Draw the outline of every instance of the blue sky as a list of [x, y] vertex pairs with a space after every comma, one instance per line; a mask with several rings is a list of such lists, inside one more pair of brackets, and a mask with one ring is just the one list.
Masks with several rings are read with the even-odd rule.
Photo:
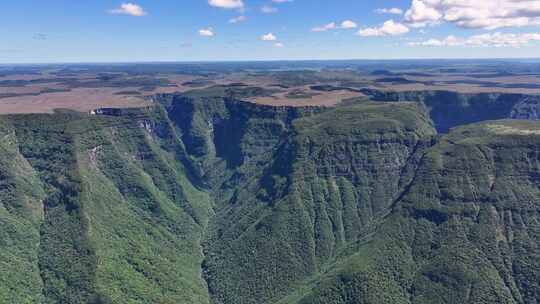
[[0, 63], [96, 62], [174, 61], [268, 60], [294, 59], [362, 59], [539, 57], [540, 51], [540, 0], [392, 0], [374, 1], [352, 0], [137, 0], [130, 1], [18, 0], [3, 1], [0, 13]]

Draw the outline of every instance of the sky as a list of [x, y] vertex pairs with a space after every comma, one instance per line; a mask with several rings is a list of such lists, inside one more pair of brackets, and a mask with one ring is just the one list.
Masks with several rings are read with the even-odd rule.
[[191, 61], [303, 60], [308, 59], [422, 59], [445, 58], [537, 58], [540, 53], [540, 0], [386, 0], [376, 1], [354, 0], [148, 0], [116, 1], [94, 0], [3, 0], [0, 11], [0, 63], [138, 62]]

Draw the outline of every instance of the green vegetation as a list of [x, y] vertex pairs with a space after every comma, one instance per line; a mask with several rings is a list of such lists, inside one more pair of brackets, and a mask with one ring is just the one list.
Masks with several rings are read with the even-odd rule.
[[435, 124], [438, 131], [442, 133], [446, 133], [452, 128], [458, 126], [489, 120], [496, 120], [509, 118], [516, 119], [527, 119], [538, 120], [540, 117], [540, 97], [535, 95], [490, 93], [474, 94], [465, 94], [448, 91], [425, 91], [391, 92], [366, 89], [361, 90], [374, 100], [378, 101], [399, 102], [397, 101], [417, 102], [429, 109], [430, 115]]
[[0, 120], [0, 249], [0, 303], [264, 303], [289, 304], [336, 303], [537, 303], [540, 296], [540, 124], [532, 121], [510, 120], [489, 121], [455, 128], [445, 135], [438, 135], [424, 102], [348, 102], [334, 109], [271, 107], [242, 102], [237, 99], [266, 93], [264, 89], [241, 86], [213, 87], [176, 95], [162, 95], [154, 108], [102, 111], [92, 115], [63, 111], [48, 115], [25, 115], [3, 116]]
[[11, 125], [4, 119], [0, 119], [0, 130], [2, 138], [0, 142], [0, 197], [0, 254], [0, 263], [2, 271], [0, 273], [0, 302], [7, 303], [34, 303], [42, 301], [42, 281], [39, 274], [38, 261], [39, 244], [40, 236], [39, 231], [43, 213], [42, 201], [44, 197], [44, 191], [37, 174], [17, 150], [17, 139]]
[[[535, 151], [540, 143], [540, 136], [523, 136], [523, 130], [538, 130], [539, 124], [530, 122], [501, 121], [459, 128], [424, 153], [422, 164], [417, 170], [416, 176], [383, 225], [366, 243], [360, 244], [353, 255], [336, 265], [331, 275], [315, 284], [312, 291], [303, 298], [302, 303], [533, 303], [538, 299], [539, 257], [537, 200], [532, 199], [540, 194], [537, 182], [534, 177], [539, 168]], [[522, 131], [513, 133], [497, 134], [492, 131], [493, 124]], [[531, 156], [535, 159], [530, 167]]]
[[[14, 190], [28, 195], [6, 207], [7, 219], [33, 229], [12, 228], [13, 233], [27, 233], [35, 238], [10, 236], [2, 237], [2, 242], [11, 242], [9, 261], [17, 261], [30, 270], [26, 273], [15, 271], [2, 273], [2, 281], [11, 282], [1, 294], [5, 302], [82, 303], [207, 303], [208, 297], [204, 283], [200, 278], [201, 255], [198, 242], [211, 210], [210, 199], [207, 195], [194, 187], [183, 172], [184, 168], [176, 159], [175, 142], [174, 131], [163, 116], [163, 112], [151, 110], [146, 113], [125, 113], [123, 117], [94, 117], [71, 113], [58, 113], [54, 115], [14, 116], [6, 119], [13, 130], [5, 129], [3, 136], [11, 136], [21, 156], [20, 166], [27, 164], [38, 175], [8, 177], [7, 181], [12, 180]], [[28, 282], [16, 285], [13, 274]], [[43, 209], [42, 219], [30, 212]], [[42, 187], [34, 190], [23, 182], [35, 184]], [[153, 128], [159, 129], [161, 137], [149, 132]], [[10, 210], [16, 202], [22, 211]], [[24, 257], [39, 244], [32, 256]], [[33, 245], [16, 244], [26, 240]], [[24, 206], [36, 203], [44, 206]], [[10, 170], [14, 174], [22, 170]]]

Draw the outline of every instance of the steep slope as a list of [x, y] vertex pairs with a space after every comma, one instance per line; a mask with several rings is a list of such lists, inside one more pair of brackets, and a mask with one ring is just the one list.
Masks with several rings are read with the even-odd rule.
[[0, 303], [39, 303], [43, 300], [41, 292], [43, 285], [39, 272], [38, 262], [40, 234], [39, 235], [40, 225], [43, 219], [43, 200], [45, 196], [43, 186], [36, 173], [25, 158], [21, 155], [18, 149], [17, 138], [13, 130], [5, 120], [1, 118], [0, 123], [1, 142], [0, 140], [0, 266]]
[[305, 116], [310, 116], [323, 111], [325, 109], [313, 107], [300, 108], [263, 106], [241, 101], [231, 97], [224, 97], [222, 91], [204, 90], [184, 94], [163, 96], [160, 100], [186, 148], [189, 159], [201, 180], [217, 194], [217, 199], [239, 186], [238, 180], [243, 176], [253, 174], [267, 162], [278, 145], [287, 136], [295, 119]]
[[418, 102], [424, 105], [428, 109], [431, 118], [434, 122], [438, 132], [446, 133], [452, 128], [457, 126], [489, 120], [508, 119], [519, 119], [538, 120], [540, 111], [540, 96], [534, 95], [495, 93], [469, 94], [447, 91], [416, 91], [400, 92], [384, 91], [365, 89], [363, 92], [374, 100], [395, 102], [399, 101]]
[[[459, 127], [442, 136], [436, 135], [433, 108], [422, 102], [357, 102], [330, 109], [259, 106], [237, 99], [253, 93], [248, 87], [224, 94], [221, 87], [189, 93], [157, 96], [158, 103], [151, 108], [127, 110], [100, 109], [93, 115], [61, 111], [51, 115], [17, 115], [0, 117], [0, 260], [0, 303], [282, 303], [537, 303], [540, 298], [540, 123], [529, 121], [492, 121]], [[451, 125], [470, 121], [469, 116], [456, 119]], [[502, 112], [513, 111], [507, 104]]]
[[274, 150], [272, 160], [256, 175], [243, 180], [242, 187], [237, 189], [230, 200], [222, 202], [207, 242], [205, 268], [211, 294], [215, 303], [270, 303], [287, 294], [294, 285], [324, 270], [328, 262], [336, 258], [346, 245], [363, 237], [387, 212], [407, 179], [406, 166], [416, 149], [426, 143], [420, 139], [435, 134], [429, 121], [416, 104], [366, 104], [332, 110], [295, 121], [290, 135]]
[[[157, 109], [138, 110], [118, 117], [98, 117], [72, 113], [60, 113], [53, 115], [14, 116], [3, 118], [5, 126], [2, 136], [12, 138], [10, 148], [20, 161], [6, 166], [12, 167], [6, 179], [10, 183], [9, 191], [26, 194], [13, 202], [3, 200], [5, 220], [30, 227], [26, 229], [15, 226], [14, 233], [27, 233], [29, 237], [14, 235], [2, 236], [2, 242], [10, 242], [8, 254], [14, 255], [6, 261], [19, 261], [29, 272], [17, 276], [31, 281], [19, 285], [10, 277], [18, 271], [2, 272], [2, 281], [13, 282], [1, 293], [6, 302], [18, 302], [67, 303], [208, 303], [208, 296], [200, 271], [201, 256], [199, 244], [203, 227], [212, 211], [209, 196], [196, 189], [186, 177], [182, 163], [177, 154], [181, 154], [182, 148], [164, 114]], [[17, 166], [28, 168], [27, 172], [20, 173]], [[30, 242], [25, 246], [17, 242]], [[28, 184], [37, 186], [34, 191]]]
[[336, 264], [330, 276], [319, 281], [299, 303], [536, 303], [540, 297], [540, 250], [539, 246], [540, 228], [540, 185], [538, 177], [540, 170], [540, 124], [521, 121], [496, 121], [456, 129], [423, 154], [413, 182], [372, 237], [357, 247], [352, 255]]

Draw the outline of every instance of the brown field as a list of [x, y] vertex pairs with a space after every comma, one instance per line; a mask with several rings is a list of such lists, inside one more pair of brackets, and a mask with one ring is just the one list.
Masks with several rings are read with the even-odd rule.
[[[272, 89], [276, 89], [271, 85], [276, 84], [276, 80], [271, 77], [263, 76], [252, 77], [242, 73], [235, 73], [224, 76], [220, 76], [210, 79], [214, 83], [196, 88], [182, 84], [201, 78], [188, 75], [156, 75], [155, 78], [166, 78], [174, 85], [170, 86], [157, 86], [153, 91], [140, 91], [139, 87], [105, 88], [75, 88], [67, 92], [39, 93], [45, 89], [68, 89], [64, 84], [55, 82], [31, 84], [24, 86], [0, 87], [0, 94], [37, 94], [0, 98], [0, 114], [41, 113], [51, 113], [56, 109], [69, 109], [83, 112], [87, 112], [97, 108], [113, 108], [142, 107], [151, 105], [150, 96], [160, 93], [167, 93], [184, 92], [195, 89], [203, 89], [215, 85], [228, 85], [234, 83], [243, 83], [250, 86], [257, 86]], [[260, 97], [247, 100], [259, 104], [279, 106], [333, 106], [345, 99], [362, 96], [362, 94], [346, 91], [318, 92], [310, 91], [309, 86], [292, 87], [269, 97]], [[0, 78], [0, 80], [30, 80], [55, 78], [55, 75], [44, 73], [40, 75], [16, 75]], [[316, 95], [310, 98], [288, 98], [286, 94], [299, 89]], [[91, 73], [82, 73], [76, 78], [84, 84], [95, 79], [98, 75]], [[141, 94], [127, 95], [117, 95], [118, 92], [138, 92]]]
[[[496, 86], [483, 86], [475, 84], [460, 83], [456, 84], [445, 84], [442, 82], [451, 81], [481, 81], [499, 84], [499, 85], [522, 84], [540, 84], [540, 78], [537, 76], [519, 76], [503, 77], [479, 78], [441, 74], [434, 77], [416, 77], [407, 76], [406, 79], [414, 81], [425, 82], [436, 82], [432, 85], [426, 85], [422, 83], [400, 84], [378, 83], [370, 88], [402, 92], [406, 91], [427, 90], [443, 90], [474, 94], [483, 93], [496, 93], [535, 94], [540, 94], [540, 88], [507, 88]], [[369, 76], [366, 80], [373, 82], [378, 78]]]
[[[157, 87], [152, 91], [141, 91], [136, 87], [111, 88], [107, 87], [97, 88], [74, 88], [67, 92], [39, 93], [45, 89], [68, 89], [64, 84], [52, 82], [48, 83], [31, 84], [24, 86], [0, 87], [0, 94], [40, 94], [38, 95], [26, 95], [11, 97], [0, 98], [0, 114], [43, 113], [51, 113], [56, 109], [69, 109], [77, 111], [86, 112], [98, 108], [117, 108], [140, 107], [148, 106], [152, 103], [147, 97], [160, 93], [167, 93], [182, 92], [192, 89], [181, 84], [196, 79], [192, 76], [175, 75], [167, 77], [170, 81], [178, 86]], [[5, 80], [26, 80], [47, 79], [56, 78], [57, 76], [45, 73], [41, 75], [14, 75], [7, 77], [0, 77], [0, 81]], [[76, 79], [84, 83], [94, 80], [98, 75], [89, 73], [87, 74], [80, 74]], [[139, 95], [118, 95], [117, 93], [128, 91], [140, 91]], [[74, 77], [62, 77], [63, 78], [76, 78]], [[159, 75], [159, 77], [165, 77], [164, 75]]]
[[318, 94], [310, 98], [289, 98], [285, 96], [288, 92], [275, 94], [270, 97], [259, 97], [249, 101], [251, 101], [258, 104], [276, 106], [290, 106], [294, 107], [311, 106], [319, 106], [328, 107], [335, 106], [343, 101], [343, 100], [358, 97], [364, 97], [365, 95], [358, 93], [348, 91], [340, 90], [341, 91], [323, 92], [318, 92]]
[[472, 94], [487, 93], [499, 93], [522, 94], [528, 94], [533, 95], [540, 94], [540, 89], [509, 88], [491, 87], [484, 87], [472, 85], [463, 84], [441, 85], [408, 84], [396, 84], [392, 85], [384, 85], [375, 87], [375, 85], [369, 88], [375, 89], [400, 92], [429, 90], [432, 91], [437, 90], [448, 91], [452, 91], [460, 93], [468, 93]]
[[51, 113], [56, 109], [69, 109], [77, 111], [86, 112], [98, 108], [108, 107], [115, 108], [138, 107], [150, 105], [149, 101], [139, 96], [131, 96], [115, 95], [114, 93], [123, 90], [104, 88], [96, 89], [74, 89], [69, 92], [51, 93], [43, 94], [36, 96], [23, 96], [6, 98], [0, 99], [0, 114], [42, 113]]
[[[168, 79], [169, 85], [156, 85], [148, 90], [142, 90], [142, 86], [110, 87], [91, 87], [101, 75], [97, 73], [81, 72], [66, 76], [55, 75], [51, 70], [45, 70], [39, 75], [20, 74], [0, 77], [0, 81], [10, 80], [25, 81], [56, 79], [50, 82], [32, 82], [17, 86], [0, 85], [0, 114], [19, 113], [50, 113], [59, 108], [87, 112], [94, 109], [107, 107], [118, 108], [147, 106], [151, 104], [151, 96], [160, 93], [172, 93], [207, 88], [214, 85], [228, 85], [234, 83], [242, 83], [249, 86], [255, 86], [278, 91], [271, 96], [248, 98], [248, 101], [260, 104], [276, 106], [334, 106], [346, 99], [365, 96], [360, 93], [344, 90], [326, 92], [310, 90], [312, 85], [326, 85], [340, 86], [340, 82], [358, 83], [355, 88], [369, 88], [392, 91], [439, 90], [446, 90], [464, 93], [505, 93], [540, 94], [540, 88], [504, 88], [499, 85], [522, 84], [540, 84], [540, 76], [532, 75], [491, 77], [478, 78], [452, 74], [437, 74], [433, 76], [400, 76], [416, 83], [383, 83], [375, 81], [383, 76], [360, 75], [350, 71], [327, 71], [317, 74], [318, 79], [303, 84], [287, 87], [275, 87], [281, 82], [271, 73], [254, 74], [246, 72], [240, 72], [213, 75], [207, 78], [189, 75], [165, 74], [145, 75], [146, 79]], [[120, 80], [132, 83], [141, 77], [121, 73]], [[183, 84], [195, 80], [202, 80], [210, 82], [200, 87], [187, 86]], [[493, 86], [483, 86], [479, 84], [469, 83], [446, 84], [445, 82], [457, 82], [461, 81], [493, 83]], [[303, 92], [308, 97], [292, 98], [288, 95], [295, 92]], [[42, 93], [42, 92], [51, 89], [71, 91]], [[71, 79], [79, 81], [75, 87], [70, 87]], [[6, 97], [11, 94], [23, 94], [20, 96]], [[135, 92], [130, 95], [125, 92]]]

